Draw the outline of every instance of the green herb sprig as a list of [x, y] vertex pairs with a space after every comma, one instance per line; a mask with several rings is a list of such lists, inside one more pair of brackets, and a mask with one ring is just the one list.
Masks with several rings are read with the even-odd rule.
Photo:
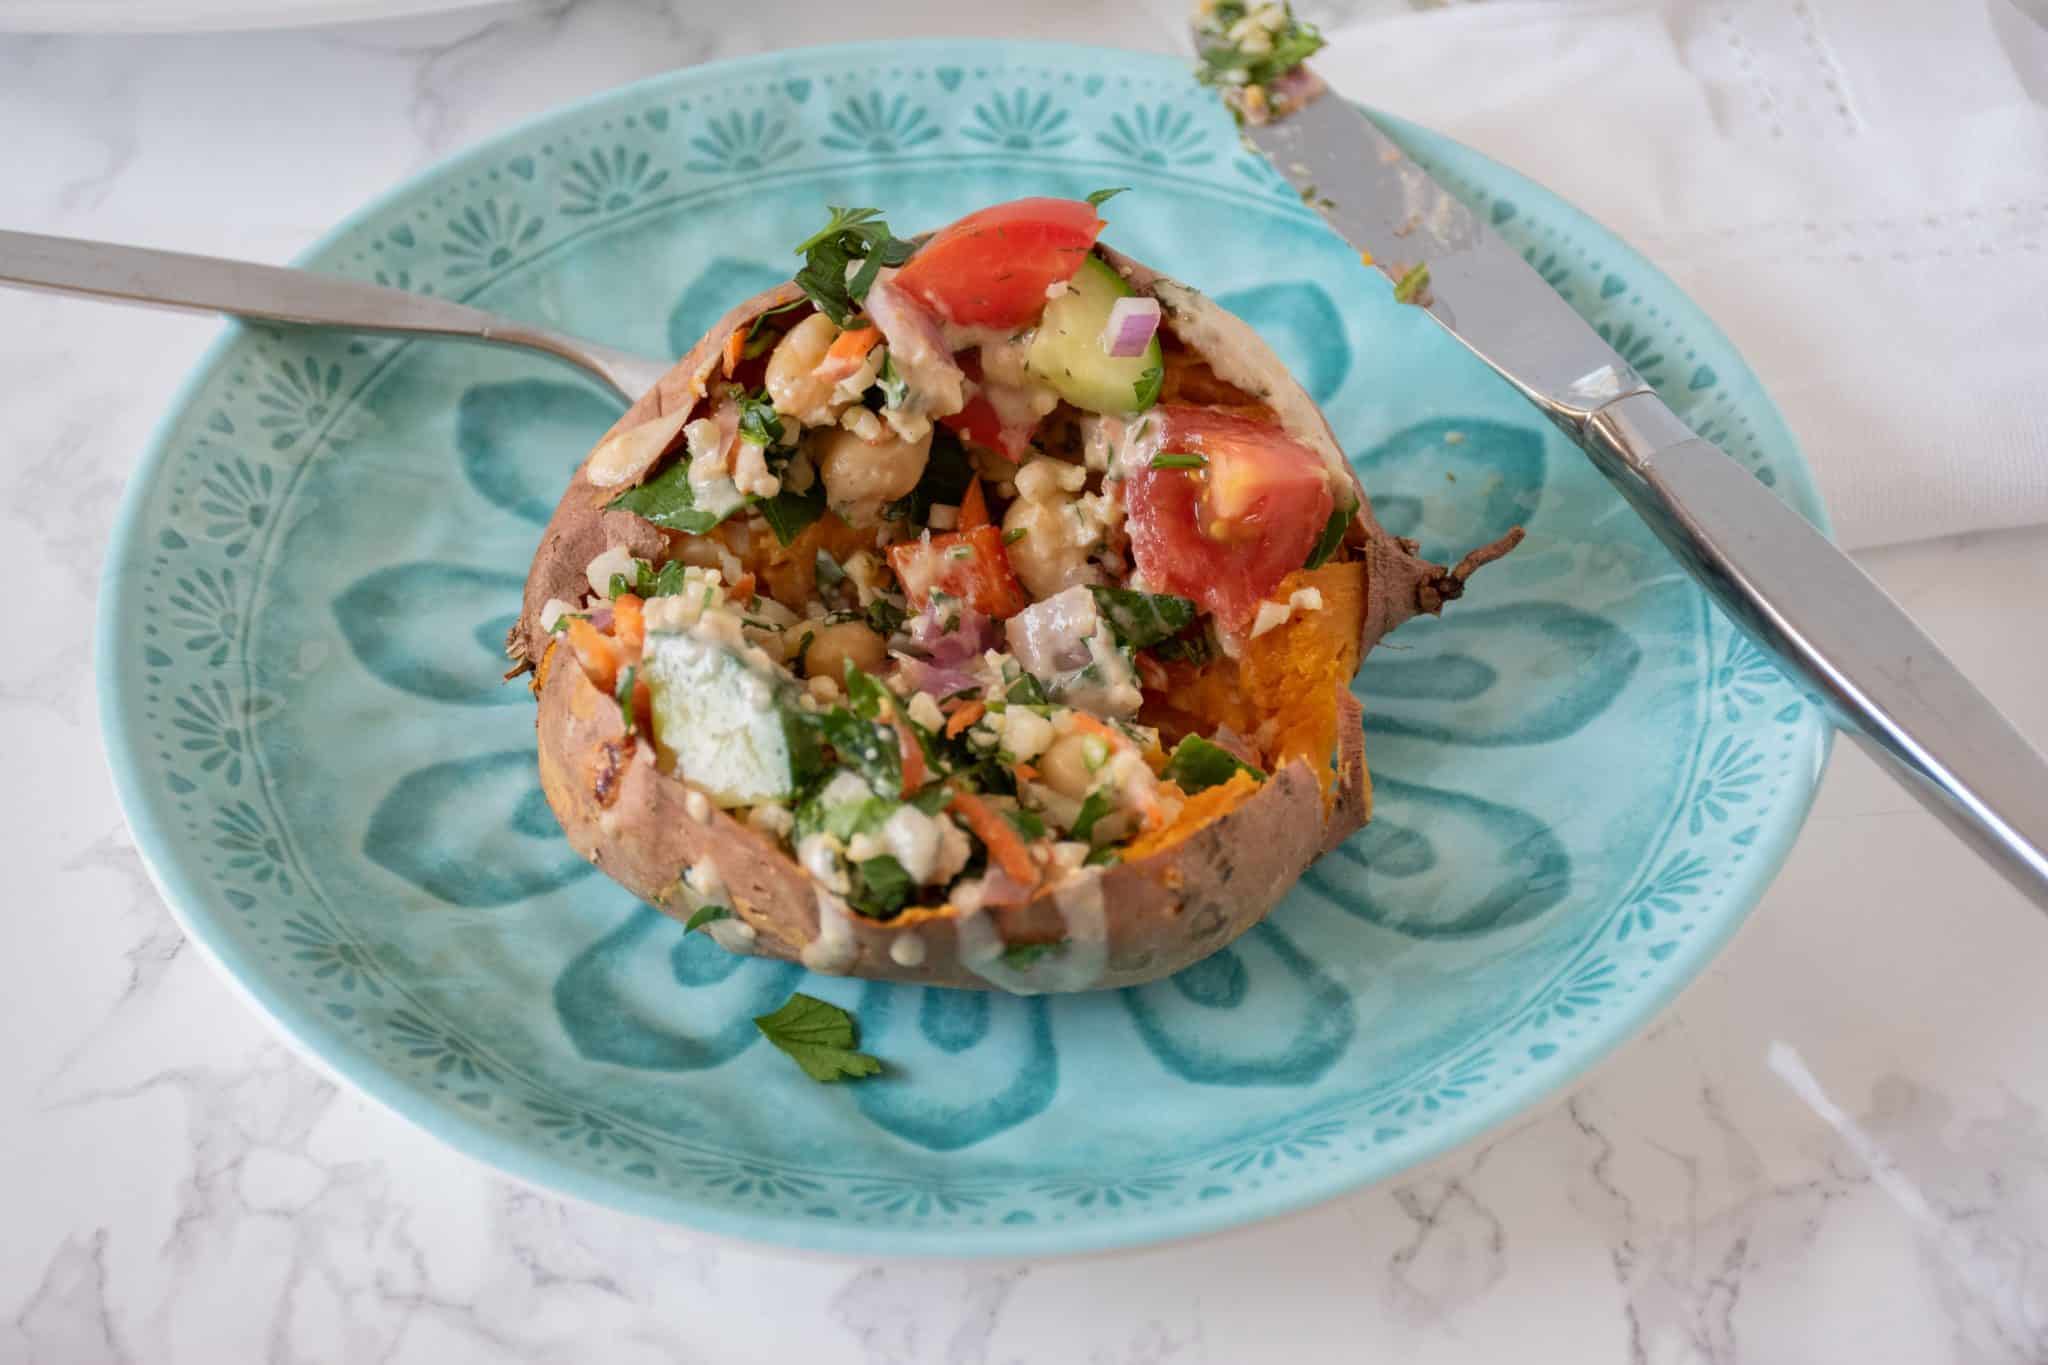
[[[807, 297], [838, 326], [845, 327], [866, 296], [884, 266], [899, 267], [907, 263], [917, 248], [911, 243], [894, 237], [878, 209], [831, 207], [829, 224], [796, 247], [795, 252], [806, 260], [794, 279]], [[849, 276], [848, 267], [859, 261], [859, 268]]]
[[753, 1018], [754, 1025], [769, 1042], [793, 1059], [813, 1080], [828, 1083], [877, 1075], [883, 1069], [878, 1058], [857, 1051], [858, 1037], [854, 1017], [842, 1008], [799, 991], [774, 1012]]

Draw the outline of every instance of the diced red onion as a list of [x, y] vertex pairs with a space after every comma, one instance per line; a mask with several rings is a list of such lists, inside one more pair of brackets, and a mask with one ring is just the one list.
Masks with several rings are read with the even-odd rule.
[[914, 690], [930, 694], [936, 701], [964, 693], [979, 693], [982, 682], [977, 676], [959, 668], [940, 666], [927, 661], [907, 656], [900, 656], [900, 675]]
[[1109, 356], [1121, 358], [1137, 357], [1144, 353], [1157, 330], [1161, 317], [1160, 303], [1154, 298], [1138, 296], [1118, 299], [1113, 305], [1101, 336], [1101, 344]]
[[977, 659], [997, 642], [998, 637], [993, 619], [969, 607], [956, 602], [930, 605], [909, 623], [907, 635], [931, 664], [944, 668], [955, 668]]
[[1005, 627], [1009, 649], [1026, 671], [1043, 680], [1086, 666], [1091, 658], [1087, 641], [1097, 628], [1096, 603], [1085, 586], [1070, 587], [1029, 607], [1007, 620]]
[[589, 623], [596, 629], [600, 631], [609, 631], [613, 623], [614, 613], [613, 608], [609, 602], [592, 608], [588, 616]]

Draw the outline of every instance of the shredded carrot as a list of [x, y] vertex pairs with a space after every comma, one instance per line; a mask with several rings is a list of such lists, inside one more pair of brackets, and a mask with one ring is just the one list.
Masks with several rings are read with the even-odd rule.
[[757, 595], [758, 585], [756, 574], [746, 571], [731, 586], [730, 597], [735, 600], [749, 603]]
[[1040, 775], [1039, 769], [1029, 763], [1020, 761], [1012, 767], [1014, 774], [1019, 778], [1026, 780], [1037, 780]]
[[568, 627], [568, 639], [586, 676], [593, 685], [609, 693], [615, 688], [620, 660], [617, 644], [581, 617], [571, 617]]
[[1021, 837], [997, 809], [971, 793], [957, 792], [949, 807], [964, 820], [975, 835], [987, 848], [991, 857], [1013, 879], [1028, 886], [1036, 884], [1039, 879], [1038, 869]]
[[963, 531], [989, 524], [991, 519], [988, 510], [984, 493], [979, 478], [972, 477], [959, 508], [957, 529]]
[[924, 785], [928, 775], [921, 743], [916, 735], [899, 716], [891, 715], [890, 720], [898, 737], [901, 754], [902, 778], [902, 795], [907, 798]]
[[841, 332], [827, 350], [824, 363], [829, 364], [836, 362], [849, 363], [859, 361], [879, 341], [881, 333], [875, 327], [862, 327]]
[[647, 681], [636, 675], [632, 691], [631, 699], [638, 733], [651, 739], [653, 735], [653, 721], [651, 689]]
[[728, 335], [723, 350], [722, 364], [723, 374], [730, 378], [744, 358], [748, 328], [737, 327]]
[[947, 721], [944, 732], [947, 738], [956, 738], [975, 723], [986, 711], [986, 704], [980, 700], [972, 700], [956, 708]]
[[611, 634], [625, 656], [638, 657], [644, 646], [645, 628], [642, 598], [626, 592], [612, 600], [613, 625]]

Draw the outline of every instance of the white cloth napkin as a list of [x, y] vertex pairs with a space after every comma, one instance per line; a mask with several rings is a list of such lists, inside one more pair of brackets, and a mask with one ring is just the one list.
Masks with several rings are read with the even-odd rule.
[[1445, 131], [1549, 187], [1605, 223], [1667, 271], [1731, 336], [1782, 408], [1817, 472], [1841, 542], [1850, 548], [2048, 521], [2048, 0], [1500, 0], [1387, 14], [1329, 25], [1323, 74], [1351, 97]]

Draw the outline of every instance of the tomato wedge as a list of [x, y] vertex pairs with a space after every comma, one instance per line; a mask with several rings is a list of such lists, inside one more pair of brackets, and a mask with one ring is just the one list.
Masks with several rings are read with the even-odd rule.
[[1323, 458], [1275, 425], [1219, 409], [1172, 404], [1155, 408], [1155, 420], [1162, 422], [1161, 453], [1199, 455], [1206, 463], [1198, 469], [1146, 466], [1135, 473], [1126, 484], [1126, 504], [1133, 556], [1150, 589], [1189, 597], [1216, 616], [1225, 629], [1239, 634], [1249, 626], [1261, 600], [1309, 557], [1335, 504]]
[[889, 560], [907, 596], [916, 608], [923, 611], [934, 589], [967, 601], [975, 610], [1002, 620], [1021, 612], [1032, 601], [1011, 570], [998, 526], [987, 524], [968, 530], [925, 536], [889, 548]]
[[958, 325], [1012, 328], [1034, 323], [1045, 309], [1048, 287], [1073, 278], [1105, 224], [1093, 206], [1082, 201], [1039, 197], [1016, 200], [977, 211], [938, 231], [897, 274], [895, 284], [949, 321]]
[[[1006, 425], [1002, 416], [985, 391], [977, 391], [970, 397], [962, 411], [938, 417], [941, 423], [976, 444], [999, 453], [1014, 463], [1020, 463], [1038, 424], [1035, 420], [1027, 426]], [[964, 375], [978, 384], [983, 382], [979, 351], [971, 349], [953, 357]]]

